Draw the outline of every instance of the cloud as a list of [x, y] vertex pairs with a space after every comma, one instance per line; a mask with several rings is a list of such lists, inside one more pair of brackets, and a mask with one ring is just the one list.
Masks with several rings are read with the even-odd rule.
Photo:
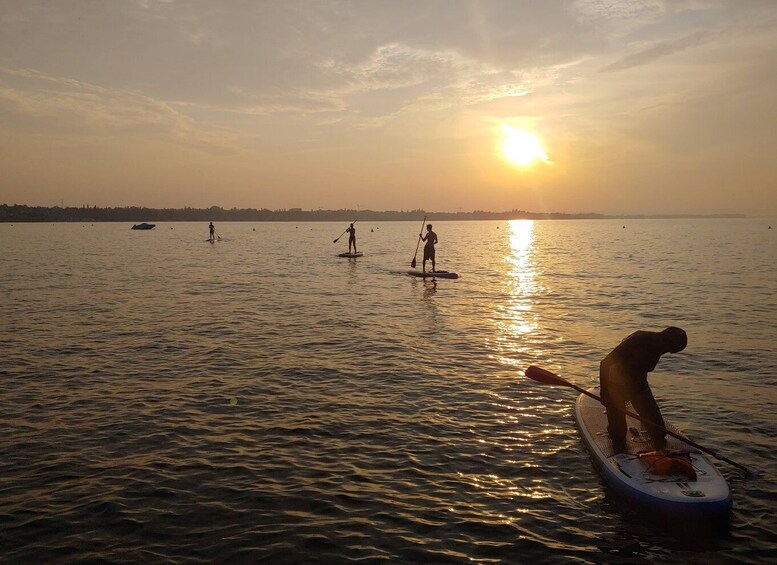
[[0, 122], [5, 122], [5, 128], [20, 128], [19, 132], [46, 135], [151, 139], [195, 147], [211, 153], [230, 153], [235, 151], [229, 135], [207, 130], [168, 104], [134, 91], [105, 87], [64, 77], [51, 75], [32, 69], [18, 69], [0, 68], [0, 117], [11, 117]]
[[300, 117], [319, 116], [319, 123], [332, 123], [346, 121], [358, 127], [376, 127], [401, 114], [425, 111], [436, 111], [525, 95], [533, 89], [553, 81], [557, 77], [554, 70], [541, 69], [525, 72], [498, 67], [460, 54], [454, 51], [416, 48], [399, 42], [378, 46], [363, 58], [352, 62], [323, 57], [315, 61], [317, 75], [321, 77], [320, 85], [314, 84], [282, 88], [253, 89], [236, 85], [229, 89], [235, 103], [222, 105], [211, 105], [192, 102], [174, 102], [177, 106], [194, 106], [212, 111], [249, 115], [296, 115]]
[[443, 110], [458, 106], [475, 104], [507, 97], [523, 96], [541, 81], [539, 74], [532, 77], [534, 82], [530, 84], [526, 75], [510, 69], [500, 68], [449, 50], [436, 50], [417, 48], [401, 43], [392, 43], [378, 47], [363, 60], [348, 65], [330, 60], [321, 62], [322, 69], [338, 77], [337, 87], [315, 91], [316, 98], [332, 100], [332, 105], [355, 115], [374, 114], [367, 119], [374, 125], [378, 116], [390, 117], [401, 113], [425, 110]]
[[612, 20], [624, 22], [631, 21], [637, 22], [641, 25], [648, 21], [653, 21], [661, 17], [667, 10], [666, 2], [662, 0], [576, 0], [572, 5], [581, 20], [590, 22]]
[[614, 72], [644, 65], [665, 57], [690, 49], [694, 48], [709, 42], [722, 35], [718, 32], [700, 31], [675, 40], [659, 42], [646, 49], [630, 55], [619, 60], [602, 68], [601, 72]]

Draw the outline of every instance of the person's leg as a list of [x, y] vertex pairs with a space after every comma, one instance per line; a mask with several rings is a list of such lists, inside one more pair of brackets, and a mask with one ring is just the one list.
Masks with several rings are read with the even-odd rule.
[[[666, 427], [662, 416], [660, 410], [649, 386], [645, 386], [636, 394], [630, 399], [633, 406], [637, 413], [648, 421], [662, 427]], [[653, 445], [656, 450], [661, 450], [666, 448], [666, 434], [659, 428], [654, 425], [644, 423], [646, 429], [650, 435]]]
[[435, 252], [433, 249], [430, 254], [431, 256], [432, 268], [432, 272], [436, 272], [435, 256]]
[[605, 406], [607, 415], [608, 425], [608, 431], [615, 453], [626, 452], [626, 434], [627, 428], [625, 415], [623, 411], [625, 408], [625, 400], [622, 394], [616, 389], [609, 387]]

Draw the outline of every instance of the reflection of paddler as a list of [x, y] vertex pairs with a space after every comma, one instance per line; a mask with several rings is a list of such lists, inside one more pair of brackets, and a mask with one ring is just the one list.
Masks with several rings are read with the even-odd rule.
[[420, 239], [426, 242], [424, 247], [423, 264], [422, 272], [426, 272], [425, 269], [426, 261], [431, 259], [432, 265], [432, 272], [436, 272], [435, 263], [435, 245], [438, 241], [437, 234], [432, 229], [432, 224], [427, 224], [427, 234], [424, 236], [423, 234], [419, 234]]

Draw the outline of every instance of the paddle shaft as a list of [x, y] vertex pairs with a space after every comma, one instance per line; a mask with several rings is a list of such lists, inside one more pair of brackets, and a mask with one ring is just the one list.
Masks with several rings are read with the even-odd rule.
[[[668, 435], [680, 440], [689, 445], [718, 459], [726, 462], [744, 471], [749, 474], [758, 474], [758, 472], [748, 468], [711, 449], [705, 447], [680, 434], [676, 433], [645, 418], [624, 408], [621, 411], [627, 415], [649, 425], [656, 427]], [[598, 396], [566, 380], [561, 377], [543, 369], [539, 370], [548, 373], [554, 377], [552, 380], [540, 380], [538, 381], [550, 384], [562, 384], [570, 387], [581, 393], [594, 399], [603, 404], [602, 399]], [[530, 376], [528, 369], [526, 375], [534, 380], [538, 380]]]
[[[417, 256], [417, 252], [420, 245], [422, 235], [419, 232], [419, 236], [416, 249], [414, 255], [413, 259], [411, 263], [411, 268], [415, 268], [417, 263], [416, 260]], [[422, 224], [421, 231], [422, 232], [425, 223], [427, 218], [425, 214]]]
[[[334, 240], [333, 239], [333, 243], [337, 243], [340, 238], [347, 232], [350, 227], [349, 225], [349, 228], [346, 228], [343, 233]], [[355, 221], [351, 223], [356, 223], [357, 220], [353, 220]]]

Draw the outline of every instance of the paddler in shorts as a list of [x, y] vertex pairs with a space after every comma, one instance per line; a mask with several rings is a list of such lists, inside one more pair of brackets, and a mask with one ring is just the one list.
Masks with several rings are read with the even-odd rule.
[[661, 332], [637, 331], [627, 337], [600, 362], [600, 389], [602, 402], [607, 408], [608, 431], [616, 453], [626, 452], [626, 432], [625, 403], [629, 401], [636, 412], [650, 422], [657, 425], [644, 424], [650, 435], [655, 449], [662, 450], [666, 448], [665, 432], [658, 427], [665, 427], [663, 418], [647, 381], [647, 374], [654, 370], [661, 356], [666, 353], [676, 353], [682, 351], [687, 346], [687, 333], [678, 327], [668, 327]]
[[346, 232], [349, 233], [349, 253], [351, 253], [351, 248], [353, 247], [353, 254], [357, 253], [356, 244], [356, 231], [353, 223], [351, 223], [349, 228], [346, 229]]
[[424, 247], [423, 262], [422, 269], [424, 273], [426, 272], [425, 267], [427, 259], [432, 261], [432, 272], [436, 272], [435, 265], [435, 245], [439, 242], [436, 234], [432, 229], [432, 224], [427, 224], [427, 234], [424, 236], [423, 234], [419, 234], [420, 239], [426, 242]]

